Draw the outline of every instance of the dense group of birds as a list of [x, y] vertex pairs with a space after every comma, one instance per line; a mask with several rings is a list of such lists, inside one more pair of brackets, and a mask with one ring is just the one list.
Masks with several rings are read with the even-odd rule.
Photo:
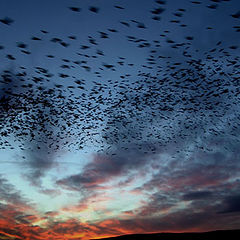
[[[144, 22], [125, 18], [116, 22], [114, 28], [109, 27], [86, 37], [87, 44], [80, 44], [75, 48], [78, 38], [75, 34], [62, 39], [52, 35], [48, 30], [39, 30], [39, 34], [30, 38], [28, 43], [16, 41], [15, 52], [19, 51], [27, 57], [32, 55], [29, 44], [35, 42], [46, 41], [50, 44], [56, 44], [60, 48], [66, 48], [73, 57], [68, 59], [50, 53], [45, 56], [48, 62], [54, 59], [61, 59], [60, 72], [56, 73], [42, 66], [34, 66], [34, 72], [29, 73], [28, 66], [21, 65], [14, 54], [7, 52], [5, 46], [0, 44], [0, 51], [9, 62], [15, 62], [18, 67], [14, 70], [10, 69], [2, 70], [0, 81], [0, 149], [11, 149], [18, 148], [24, 150], [33, 146], [27, 143], [33, 142], [40, 149], [43, 143], [53, 152], [63, 148], [70, 150], [82, 150], [86, 146], [94, 146], [99, 150], [111, 155], [114, 147], [121, 147], [126, 150], [133, 146], [144, 152], [157, 152], [158, 147], [184, 139], [210, 136], [221, 136], [228, 134], [238, 141], [239, 119], [240, 77], [239, 50], [237, 45], [229, 45], [222, 40], [217, 41], [214, 46], [206, 50], [198, 49], [194, 43], [195, 37], [191, 35], [191, 23], [185, 24], [184, 19], [188, 12], [188, 8], [180, 8], [171, 14], [170, 24], [174, 24], [176, 29], [189, 29], [189, 35], [183, 37], [169, 37], [172, 33], [168, 30], [159, 30], [159, 37], [155, 39], [147, 34], [145, 38], [140, 38], [134, 34], [138, 31], [147, 31], [151, 26]], [[119, 56], [110, 62], [101, 46], [107, 46], [108, 40], [115, 36], [131, 45], [134, 50], [148, 52], [145, 62], [141, 64], [129, 60], [127, 56]], [[168, 1], [156, 0], [154, 9], [146, 9], [146, 15], [151, 15], [151, 21], [160, 25], [168, 6]], [[209, 4], [201, 1], [189, 1], [189, 6], [194, 6], [216, 12], [221, 4], [229, 4], [230, 0], [209, 0]], [[83, 11], [89, 11], [93, 14], [101, 15], [101, 8], [97, 6], [91, 6], [87, 9], [82, 9], [77, 6], [70, 6], [65, 9], [73, 14], [79, 14]], [[240, 32], [240, 11], [237, 11], [226, 17], [234, 20], [236, 24], [230, 27], [231, 31]], [[11, 27], [16, 22], [10, 17], [0, 16], [0, 27]], [[128, 6], [116, 5], [112, 4], [112, 11], [125, 11]], [[118, 73], [119, 77], [114, 79], [105, 76], [105, 72]], [[81, 78], [75, 72], [86, 73], [89, 78]], [[134, 29], [131, 35], [125, 35], [125, 28]], [[218, 31], [210, 26], [205, 26], [206, 31]]]

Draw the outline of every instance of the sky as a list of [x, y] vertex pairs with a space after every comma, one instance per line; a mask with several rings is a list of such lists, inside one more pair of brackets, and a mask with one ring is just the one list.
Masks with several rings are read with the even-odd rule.
[[240, 216], [240, 105], [239, 71], [240, 41], [240, 0], [50, 0], [0, 0], [0, 7], [0, 228], [0, 239], [37, 240], [46, 239], [63, 240], [78, 239], [84, 240], [138, 233], [173, 232], [189, 232], [232, 229], [239, 228]]

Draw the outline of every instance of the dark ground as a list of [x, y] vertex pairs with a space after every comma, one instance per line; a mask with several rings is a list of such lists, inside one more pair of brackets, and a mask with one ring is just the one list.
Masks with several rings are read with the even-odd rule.
[[240, 239], [240, 230], [223, 230], [219, 231], [216, 231], [200, 233], [166, 233], [146, 234], [137, 234], [120, 236], [118, 237], [104, 238], [104, 240], [209, 240], [217, 240], [219, 239], [236, 240]]

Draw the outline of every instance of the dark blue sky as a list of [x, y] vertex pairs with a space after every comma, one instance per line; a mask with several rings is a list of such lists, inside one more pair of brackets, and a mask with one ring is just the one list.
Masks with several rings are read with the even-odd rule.
[[19, 239], [33, 238], [38, 239], [72, 239], [77, 237], [84, 239], [133, 233], [171, 231], [203, 231], [219, 229], [231, 229], [239, 227], [240, 198], [239, 191], [239, 153], [240, 139], [239, 84], [240, 2], [236, 0], [202, 0], [197, 1], [183, 0], [127, 0], [116, 1], [64, 0], [39, 1], [21, 0], [1, 0], [0, 5], [0, 56], [1, 60], [0, 103], [0, 234], [17, 235]]

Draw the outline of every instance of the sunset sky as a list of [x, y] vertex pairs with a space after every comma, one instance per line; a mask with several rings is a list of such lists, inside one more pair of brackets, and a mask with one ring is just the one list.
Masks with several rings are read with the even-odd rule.
[[86, 240], [135, 233], [206, 231], [220, 229], [235, 229], [240, 227], [240, 103], [240, 0], [232, 0], [73, 0], [0, 0], [0, 7], [0, 223], [0, 239], [36, 240], [47, 239], [61, 240], [78, 239]]

